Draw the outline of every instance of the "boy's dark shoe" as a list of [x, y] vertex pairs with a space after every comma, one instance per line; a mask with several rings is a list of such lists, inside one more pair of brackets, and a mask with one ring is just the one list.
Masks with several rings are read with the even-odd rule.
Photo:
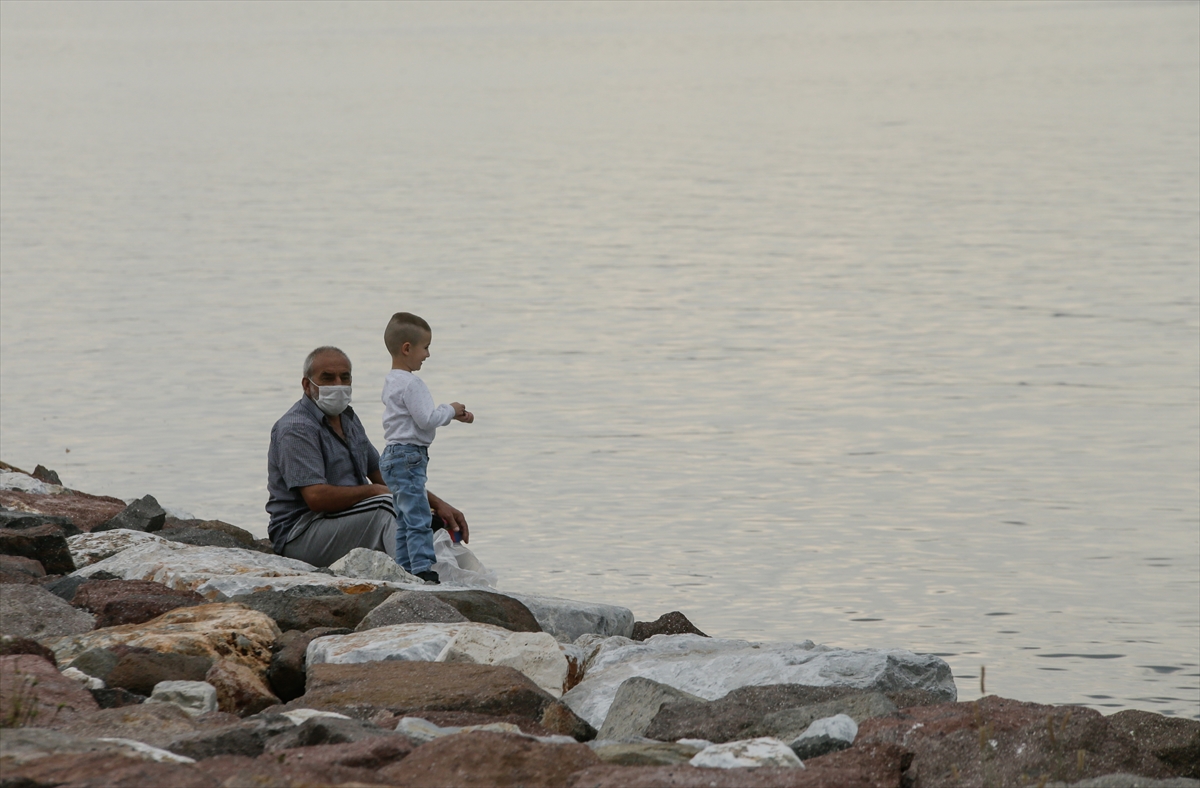
[[428, 584], [440, 584], [440, 581], [436, 572], [432, 570], [427, 570], [422, 572], [416, 573], [416, 577], [420, 578]]

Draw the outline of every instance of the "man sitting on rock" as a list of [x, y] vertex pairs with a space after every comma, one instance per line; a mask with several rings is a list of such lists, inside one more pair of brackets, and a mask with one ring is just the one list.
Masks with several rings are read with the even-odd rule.
[[[361, 422], [349, 405], [352, 379], [350, 358], [338, 348], [326, 346], [313, 350], [305, 360], [302, 381], [304, 396], [273, 425], [268, 456], [269, 536], [275, 553], [324, 568], [358, 546], [383, 551], [394, 559], [397, 527], [392, 493], [384, 483], [379, 468], [379, 455], [367, 437]], [[451, 532], [460, 532], [464, 542], [468, 540], [468, 527], [463, 513], [427, 491], [430, 508]]]

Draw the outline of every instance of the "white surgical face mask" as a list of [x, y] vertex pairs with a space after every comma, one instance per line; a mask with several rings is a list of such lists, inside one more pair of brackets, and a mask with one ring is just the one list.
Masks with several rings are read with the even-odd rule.
[[318, 408], [329, 416], [335, 416], [340, 414], [351, 404], [351, 386], [332, 385], [318, 386], [309, 379], [320, 395], [315, 401]]

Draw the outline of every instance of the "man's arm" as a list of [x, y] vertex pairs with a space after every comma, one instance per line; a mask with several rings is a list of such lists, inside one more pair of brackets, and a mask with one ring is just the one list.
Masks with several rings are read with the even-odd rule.
[[391, 495], [391, 491], [380, 480], [376, 483], [356, 486], [341, 486], [325, 484], [312, 485], [298, 488], [308, 509], [319, 513], [342, 511], [370, 497], [381, 495]]

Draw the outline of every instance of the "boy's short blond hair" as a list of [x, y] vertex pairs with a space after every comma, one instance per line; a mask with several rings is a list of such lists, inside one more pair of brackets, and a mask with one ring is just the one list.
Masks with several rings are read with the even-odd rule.
[[393, 315], [384, 331], [384, 342], [391, 356], [398, 356], [405, 342], [415, 344], [423, 339], [426, 334], [431, 336], [432, 332], [428, 322], [415, 314], [404, 312], [398, 312]]

